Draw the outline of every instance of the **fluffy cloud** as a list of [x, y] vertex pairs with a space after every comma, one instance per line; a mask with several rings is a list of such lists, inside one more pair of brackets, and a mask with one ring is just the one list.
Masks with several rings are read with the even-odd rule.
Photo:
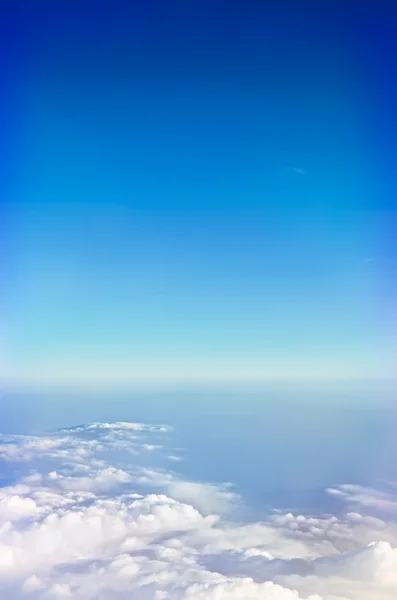
[[170, 473], [163, 470], [141, 469], [139, 474], [134, 481], [156, 488], [162, 488], [175, 499], [192, 504], [204, 514], [219, 513], [228, 513], [239, 504], [240, 500], [239, 495], [229, 489], [231, 486], [223, 485], [224, 486], [211, 484], [185, 481]]
[[[261, 522], [241, 522], [242, 499], [228, 486], [187, 481], [161, 467], [142, 466], [145, 456], [156, 457], [162, 450], [162, 438], [170, 434], [169, 428], [122, 422], [85, 424], [46, 436], [2, 436], [0, 448], [0, 459], [7, 474], [7, 484], [0, 488], [0, 595], [18, 600], [44, 600], [70, 598], [82, 600], [257, 600], [391, 600], [397, 597], [397, 528], [392, 514], [396, 501], [392, 485], [387, 493], [346, 485], [328, 490], [347, 507], [340, 515], [310, 516], [274, 513]], [[369, 509], [387, 508], [387, 514], [369, 514]]]

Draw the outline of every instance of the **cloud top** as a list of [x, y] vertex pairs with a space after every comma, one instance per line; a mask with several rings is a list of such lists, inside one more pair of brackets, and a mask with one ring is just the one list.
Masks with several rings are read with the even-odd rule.
[[[7, 484], [0, 488], [0, 595], [14, 599], [41, 600], [72, 598], [78, 600], [234, 600], [240, 598], [248, 600], [390, 600], [397, 597], [397, 526], [392, 515], [388, 520], [368, 511], [385, 505], [394, 507], [393, 495], [346, 484], [329, 490], [347, 508], [338, 516], [327, 515], [312, 517], [289, 513], [270, 513], [262, 522], [243, 522], [243, 499], [230, 487], [186, 480], [162, 467], [143, 466], [145, 456], [155, 457], [163, 452], [163, 438], [171, 432], [168, 427], [129, 423], [95, 423], [61, 430], [45, 436], [1, 436], [0, 460], [7, 475]], [[167, 448], [164, 459], [172, 455]]]

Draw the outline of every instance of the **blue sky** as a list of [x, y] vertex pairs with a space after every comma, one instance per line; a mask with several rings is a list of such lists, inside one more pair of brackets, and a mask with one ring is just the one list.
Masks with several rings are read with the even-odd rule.
[[19, 379], [246, 379], [269, 377], [383, 377], [392, 376], [395, 351], [395, 253], [393, 248], [396, 132], [393, 54], [397, 49], [392, 26], [394, 16], [381, 2], [375, 10], [321, 12], [308, 2], [305, 10], [291, 2], [270, 8], [261, 3], [200, 2], [146, 3], [93, 3], [85, 2], [33, 3], [22, 12], [11, 6], [6, 14], [4, 81], [7, 91], [3, 115], [5, 130], [3, 190], [4, 204], [3, 334], [4, 376]]

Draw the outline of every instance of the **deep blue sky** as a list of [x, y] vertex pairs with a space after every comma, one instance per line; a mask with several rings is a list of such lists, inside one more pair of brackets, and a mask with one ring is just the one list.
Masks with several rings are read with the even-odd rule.
[[76, 376], [150, 376], [221, 377], [392, 375], [396, 332], [394, 311], [396, 262], [394, 249], [397, 124], [396, 42], [397, 10], [382, 2], [356, 10], [333, 3], [267, 2], [32, 2], [23, 7], [14, 2], [3, 8], [2, 77], [3, 173], [1, 183], [4, 202], [3, 334], [4, 374], [18, 378]]

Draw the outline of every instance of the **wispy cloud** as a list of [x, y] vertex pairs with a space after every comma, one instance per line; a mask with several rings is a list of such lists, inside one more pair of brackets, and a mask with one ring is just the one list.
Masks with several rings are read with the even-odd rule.
[[301, 177], [307, 175], [308, 173], [307, 169], [303, 168], [304, 167], [293, 166], [283, 167], [281, 174], [286, 177], [297, 177], [295, 176]]
[[299, 167], [292, 167], [291, 170], [294, 173], [298, 175], [305, 175], [307, 174], [307, 170], [303, 168]]

